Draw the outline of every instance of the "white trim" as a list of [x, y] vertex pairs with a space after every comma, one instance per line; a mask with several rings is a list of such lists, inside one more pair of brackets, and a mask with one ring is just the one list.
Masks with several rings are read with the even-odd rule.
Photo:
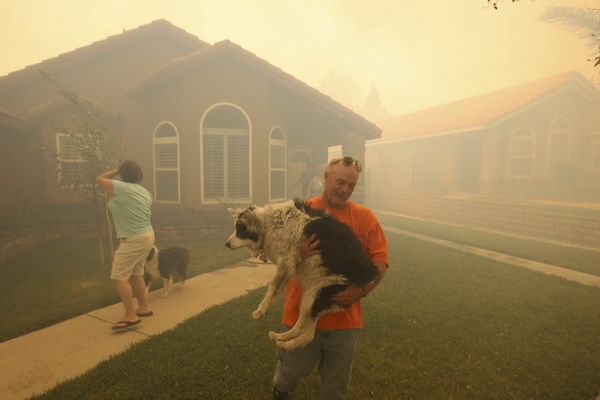
[[[76, 185], [72, 184], [62, 184], [62, 175], [61, 171], [63, 163], [66, 164], [76, 164], [74, 163], [82, 164], [82, 168], [86, 162], [81, 156], [80, 152], [75, 149], [74, 150], [77, 154], [77, 159], [63, 159], [62, 154], [61, 137], [68, 139], [70, 139], [70, 135], [65, 133], [55, 133], [56, 153], [58, 163], [57, 164], [56, 177], [60, 188], [72, 188]], [[85, 178], [82, 182], [86, 182]]]
[[[153, 176], [154, 199], [156, 203], [163, 204], [181, 204], [181, 169], [180, 136], [176, 126], [172, 122], [164, 120], [158, 123], [155, 128], [152, 137], [152, 154]], [[173, 201], [159, 200], [157, 193], [157, 171], [159, 170], [156, 165], [156, 145], [165, 144], [172, 144], [176, 144], [177, 150], [177, 165], [176, 169], [170, 168], [161, 168], [160, 171], [177, 171], [177, 200]], [[159, 128], [165, 124], [171, 126], [175, 133], [175, 137], [156, 138], [156, 135]]]
[[[284, 200], [287, 198], [287, 158], [288, 144], [287, 136], [283, 128], [278, 125], [274, 125], [269, 133], [268, 158], [268, 168], [269, 172], [268, 176], [268, 180], [269, 202]], [[283, 172], [284, 180], [283, 184], [284, 196], [281, 198], [274, 198], [272, 194], [272, 183], [271, 179], [272, 173], [276, 171]], [[283, 168], [273, 169], [272, 167], [271, 150], [272, 146], [283, 147], [284, 151]], [[277, 139], [273, 139], [272, 136], [273, 132], [277, 129], [280, 130], [283, 136], [283, 140]]]
[[[243, 204], [251, 204], [253, 197], [253, 179], [252, 175], [253, 155], [253, 148], [252, 144], [253, 134], [252, 122], [248, 114], [240, 107], [234, 103], [226, 102], [222, 102], [214, 104], [205, 110], [205, 111], [200, 119], [199, 128], [199, 141], [200, 151], [199, 155], [200, 163], [200, 204], [219, 204], [222, 202], [228, 203], [233, 202], [239, 202]], [[227, 198], [218, 200], [206, 200], [204, 190], [204, 162], [203, 155], [204, 145], [203, 141], [204, 135], [204, 121], [206, 117], [211, 111], [220, 106], [229, 106], [236, 109], [242, 113], [246, 119], [248, 126], [247, 134], [248, 136], [248, 194], [249, 198], [246, 201], [230, 199]]]

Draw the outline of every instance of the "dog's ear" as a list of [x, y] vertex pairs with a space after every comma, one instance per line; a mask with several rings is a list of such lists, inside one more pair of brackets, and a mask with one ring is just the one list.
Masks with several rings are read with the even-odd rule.
[[240, 208], [228, 208], [228, 210], [232, 217], [235, 219], [241, 214], [244, 210]]

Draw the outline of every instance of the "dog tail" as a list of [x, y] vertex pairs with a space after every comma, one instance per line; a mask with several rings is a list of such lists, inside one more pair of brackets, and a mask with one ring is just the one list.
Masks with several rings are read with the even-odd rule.
[[146, 256], [146, 261], [150, 261], [153, 257], [155, 253], [156, 249], [154, 246], [150, 249], [150, 251], [147, 257]]

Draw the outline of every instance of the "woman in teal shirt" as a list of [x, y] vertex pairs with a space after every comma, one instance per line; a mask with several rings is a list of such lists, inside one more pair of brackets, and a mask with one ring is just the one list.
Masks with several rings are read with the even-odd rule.
[[[113, 217], [117, 236], [120, 240], [120, 244], [115, 253], [111, 273], [111, 279], [122, 302], [125, 310], [124, 316], [111, 329], [122, 329], [141, 323], [141, 316], [149, 316], [153, 314], [147, 305], [144, 277], [144, 266], [145, 260], [154, 243], [154, 233], [151, 223], [151, 207], [153, 199], [149, 191], [140, 185], [143, 178], [142, 168], [134, 161], [126, 159], [117, 170], [112, 170], [96, 177], [96, 181], [106, 192], [110, 197], [108, 206]], [[134, 306], [133, 295], [137, 298], [138, 308]], [[113, 179], [120, 174], [122, 180]]]

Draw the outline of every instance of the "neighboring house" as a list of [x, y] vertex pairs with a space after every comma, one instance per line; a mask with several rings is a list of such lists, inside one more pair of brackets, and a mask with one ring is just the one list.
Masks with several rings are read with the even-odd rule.
[[288, 189], [309, 163], [316, 165], [327, 161], [328, 146], [341, 145], [347, 155], [364, 158], [365, 140], [381, 137], [381, 130], [372, 123], [252, 53], [227, 40], [211, 45], [164, 20], [157, 21], [119, 34], [0, 77], [0, 210], [19, 205], [19, 198], [48, 205], [76, 204], [84, 201], [83, 192], [60, 185], [61, 177], [79, 173], [81, 158], [66, 136], [55, 133], [54, 127], [71, 123], [72, 110], [53, 85], [41, 77], [39, 70], [47, 72], [62, 86], [99, 105], [112, 122], [116, 133], [115, 159], [128, 158], [139, 161], [145, 173], [144, 185], [153, 193], [157, 209], [188, 208], [210, 210], [228, 204], [262, 204], [301, 195]]
[[405, 189], [445, 192], [494, 193], [508, 193], [544, 195], [559, 190], [584, 191], [600, 187], [600, 91], [579, 73], [568, 72], [556, 76], [462, 100], [390, 119], [381, 123], [383, 132], [382, 139], [367, 142], [366, 159], [368, 174], [367, 205], [376, 206], [385, 202], [386, 196], [393, 196], [393, 189]]

